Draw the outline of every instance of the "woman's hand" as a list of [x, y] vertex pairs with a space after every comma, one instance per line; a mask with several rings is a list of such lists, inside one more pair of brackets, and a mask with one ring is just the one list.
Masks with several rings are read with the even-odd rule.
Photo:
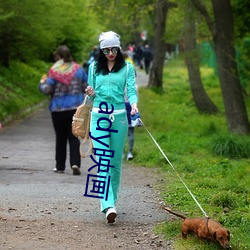
[[94, 97], [95, 96], [95, 92], [93, 88], [90, 86], [88, 86], [85, 91], [88, 96], [90, 96]]
[[134, 102], [131, 106], [131, 114], [132, 116], [136, 114], [138, 111], [137, 104], [135, 103]]
[[47, 81], [47, 76], [48, 75], [44, 74], [41, 79], [40, 82], [41, 84], [45, 83], [46, 79]]

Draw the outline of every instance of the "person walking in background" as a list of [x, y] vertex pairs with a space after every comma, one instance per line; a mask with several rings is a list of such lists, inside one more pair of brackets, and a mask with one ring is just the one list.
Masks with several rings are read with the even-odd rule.
[[[120, 36], [112, 31], [102, 33], [99, 37], [100, 47], [100, 51], [98, 59], [89, 66], [88, 81], [89, 85], [86, 89], [86, 92], [93, 101], [93, 107], [91, 117], [90, 131], [94, 147], [105, 152], [105, 149], [114, 154], [112, 156], [96, 154], [96, 160], [100, 165], [98, 171], [98, 179], [104, 179], [108, 187], [106, 198], [100, 198], [101, 206], [101, 210], [106, 216], [108, 223], [114, 223], [117, 215], [115, 204], [118, 198], [118, 190], [120, 185], [123, 151], [128, 129], [128, 124], [124, 98], [124, 91], [127, 90], [127, 96], [131, 106], [131, 115], [135, 115], [138, 111], [137, 104], [137, 95], [135, 85], [135, 71], [133, 65], [125, 62], [124, 58], [121, 52], [120, 41]], [[108, 166], [104, 164], [101, 162], [108, 162]], [[103, 138], [98, 140], [94, 138]]]
[[143, 55], [143, 48], [141, 44], [137, 45], [139, 46], [136, 46], [134, 51], [135, 59], [134, 61], [139, 68], [142, 69], [143, 69], [143, 61], [142, 63]]
[[125, 60], [125, 61], [131, 63], [134, 67], [134, 62], [132, 58], [132, 57], [129, 56], [129, 51], [125, 51], [122, 53]]
[[146, 74], [150, 73], [149, 72], [150, 67], [153, 56], [152, 57], [152, 52], [148, 45], [146, 43], [143, 54], [144, 60], [144, 65]]
[[128, 126], [128, 131], [127, 135], [128, 141], [128, 151], [126, 159], [128, 160], [132, 160], [133, 159], [133, 155], [132, 151], [133, 153], [134, 141], [134, 127], [131, 126], [131, 106], [129, 102], [127, 100], [125, 103], [127, 112]]
[[90, 53], [89, 58], [87, 62], [87, 71], [89, 66], [93, 61], [95, 61], [97, 59], [99, 52], [99, 50], [98, 46], [94, 46], [91, 52]]
[[97, 45], [96, 47], [95, 45], [90, 53], [88, 62], [89, 66], [93, 61], [97, 59], [99, 52]]
[[73, 171], [73, 175], [81, 175], [80, 171], [81, 159], [79, 151], [80, 141], [72, 133], [72, 118], [77, 108], [84, 101], [84, 92], [87, 81], [87, 74], [80, 65], [73, 61], [70, 50], [67, 46], [59, 46], [56, 50], [54, 55], [56, 61], [49, 71], [47, 76], [42, 78], [39, 87], [40, 90], [43, 94], [51, 96], [49, 107], [51, 113], [52, 121], [56, 137], [55, 155], [56, 165], [54, 169], [54, 173], [64, 173], [66, 166], [67, 145], [67, 141], [69, 142], [70, 160], [70, 165]]
[[[128, 124], [128, 132], [127, 136], [128, 142], [128, 151], [126, 159], [128, 160], [132, 160], [133, 158], [134, 139], [134, 128], [131, 124], [131, 106], [126, 96], [126, 92], [125, 94], [125, 102], [127, 114]], [[131, 63], [134, 67], [134, 63], [132, 59], [128, 57], [128, 56], [127, 52], [124, 52], [123, 54], [125, 61]], [[135, 77], [136, 75], [136, 69], [135, 71]], [[136, 88], [137, 90], [137, 85]], [[137, 95], [138, 97], [138, 94]], [[125, 152], [124, 153], [125, 155]]]

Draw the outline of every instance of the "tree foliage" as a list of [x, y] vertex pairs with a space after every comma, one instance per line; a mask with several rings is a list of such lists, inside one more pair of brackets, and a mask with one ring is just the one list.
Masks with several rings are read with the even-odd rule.
[[147, 30], [149, 38], [150, 40], [153, 35], [153, 25], [155, 9], [155, 0], [143, 0], [139, 1], [127, 0], [93, 0], [92, 5], [97, 15], [98, 23], [102, 23], [104, 31], [107, 30], [112, 30], [116, 32], [121, 35], [123, 45], [128, 45], [130, 42], [141, 43], [140, 34], [143, 30]]
[[240, 76], [241, 83], [244, 89], [245, 93], [249, 96], [250, 96], [250, 84], [249, 80], [250, 76], [250, 24], [250, 13], [246, 10], [250, 8], [250, 1], [246, 0], [233, 0], [232, 3], [233, 12], [234, 16], [234, 26], [235, 30], [236, 44], [238, 52], [238, 65]]
[[248, 0], [233, 0], [232, 3], [232, 7], [234, 16], [235, 32], [235, 37], [241, 39], [248, 36], [249, 38], [250, 34], [250, 14], [248, 10], [249, 10], [250, 6], [250, 1]]
[[[224, 26], [225, 21], [220, 16], [226, 12], [226, 6], [221, 5], [222, 1], [208, 0], [201, 1], [195, 0], [142, 0], [138, 1], [130, 0], [74, 0], [70, 1], [58, 0], [0, 0], [0, 66], [4, 66], [8, 68], [11, 60], [19, 60], [28, 64], [36, 59], [46, 61], [53, 59], [52, 54], [55, 48], [61, 44], [66, 44], [71, 50], [75, 60], [81, 61], [87, 58], [93, 45], [97, 45], [98, 41], [98, 36], [102, 31], [113, 30], [121, 35], [123, 49], [127, 44], [132, 42], [138, 44], [143, 42], [139, 36], [142, 31], [146, 30], [148, 35], [148, 41], [150, 44], [154, 41], [154, 51], [155, 57], [160, 58], [158, 63], [155, 59], [153, 67], [158, 76], [159, 81], [157, 87], [161, 87], [162, 68], [164, 64], [165, 50], [165, 43], [180, 43], [183, 37], [184, 31], [184, 14], [181, 8], [170, 8], [170, 5], [180, 6], [189, 1], [196, 3], [202, 3], [202, 8], [197, 8], [201, 14], [197, 16], [196, 23], [198, 41], [205, 39], [212, 40], [215, 46], [215, 40], [222, 37], [223, 33], [227, 32], [228, 37], [225, 41], [215, 48], [217, 53], [221, 54], [225, 49], [227, 44], [230, 53], [235, 38], [230, 32], [233, 23], [230, 16], [229, 22]], [[233, 7], [234, 26], [236, 33], [238, 47], [242, 48], [239, 55], [245, 60], [241, 72], [245, 80], [242, 85], [249, 86], [249, 72], [248, 67], [249, 63], [249, 13], [246, 11], [249, 6], [249, 1], [245, 0], [231, 0]], [[157, 34], [156, 29], [157, 16], [156, 12], [157, 8], [157, 2], [163, 4], [167, 3], [168, 10], [165, 30]], [[229, 57], [227, 53], [223, 53], [228, 57], [224, 60], [225, 64], [221, 68], [226, 72], [231, 72], [232, 67], [228, 66], [227, 62], [231, 62], [234, 57], [234, 52]], [[225, 83], [224, 90], [230, 93], [226, 96], [234, 95], [235, 89], [230, 90], [228, 80]], [[224, 10], [215, 18], [214, 12], [217, 8], [213, 8], [216, 5]], [[233, 117], [232, 112], [228, 111], [227, 115]], [[153, 77], [152, 84], [157, 82]], [[226, 4], [231, 1], [223, 0]], [[154, 39], [158, 37], [158, 44]], [[234, 66], [234, 72], [238, 72]], [[162, 14], [162, 10], [157, 13]], [[230, 101], [228, 106], [230, 110]]]
[[83, 51], [89, 49], [92, 45], [96, 35], [94, 27], [95, 23], [94, 14], [88, 8], [88, 1], [83, 0], [75, 1], [67, 1], [59, 0], [55, 1], [43, 0], [36, 0], [35, 2], [31, 0], [22, 1], [12, 0], [2, 0], [0, 3], [0, 10], [1, 14], [0, 23], [0, 56], [1, 64], [8, 67], [10, 60], [17, 59], [26, 62], [36, 59], [48, 60], [54, 49], [60, 44], [67, 44], [72, 51], [73, 55], [76, 59], [80, 59], [83, 55]]

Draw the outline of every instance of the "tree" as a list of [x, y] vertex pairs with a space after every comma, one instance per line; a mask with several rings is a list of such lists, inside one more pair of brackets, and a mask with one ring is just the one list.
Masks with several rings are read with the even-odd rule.
[[250, 125], [244, 100], [243, 93], [238, 74], [234, 44], [233, 19], [232, 9], [231, 7], [230, 0], [212, 0], [212, 4], [214, 16], [214, 22], [203, 3], [199, 0], [191, 0], [194, 5], [197, 9], [204, 17], [212, 35], [218, 68], [218, 72], [222, 93], [228, 129], [231, 132], [239, 134], [250, 134]]
[[197, 51], [196, 36], [196, 30], [195, 19], [194, 14], [190, 14], [195, 12], [193, 12], [193, 7], [188, 2], [185, 8], [185, 24], [184, 33], [185, 47], [184, 47], [186, 58], [186, 62], [188, 71], [189, 79], [191, 90], [196, 106], [200, 113], [207, 113], [209, 114], [218, 112], [218, 108], [216, 106], [211, 100], [207, 94], [202, 83], [200, 72], [200, 59], [199, 55]]
[[238, 66], [240, 77], [241, 84], [244, 89], [244, 94], [250, 96], [250, 80], [249, 82], [250, 76], [250, 28], [249, 30], [250, 24], [250, 13], [246, 10], [250, 8], [250, 1], [248, 0], [232, 0], [232, 4], [234, 19], [234, 26], [235, 30], [236, 42]]
[[163, 88], [163, 83], [162, 79], [163, 75], [163, 70], [165, 58], [166, 48], [166, 43], [164, 39], [164, 38], [166, 27], [167, 14], [169, 9], [178, 6], [174, 3], [170, 2], [167, 0], [157, 0], [156, 3], [155, 27], [155, 32], [153, 44], [154, 53], [152, 65], [150, 72], [149, 81], [148, 86], [149, 88], [154, 87], [161, 89]]
[[232, 0], [232, 5], [234, 17], [235, 30], [235, 34], [237, 38], [243, 38], [250, 35], [249, 32], [250, 34], [249, 26], [250, 28], [250, 13], [247, 11], [245, 10], [249, 10], [250, 6], [250, 1], [248, 0]]
[[0, 64], [8, 67], [11, 59], [27, 62], [37, 59], [48, 60], [55, 48], [60, 44], [65, 43], [71, 50], [74, 58], [82, 60], [83, 50], [87, 48], [91, 48], [94, 35], [94, 29], [89, 27], [95, 27], [95, 19], [91, 17], [92, 11], [86, 11], [87, 5], [89, 1], [82, 0], [71, 2], [62, 0], [52, 1], [36, 0], [34, 9], [34, 0], [19, 1], [13, 0], [1, 0], [0, 3]]
[[93, 10], [96, 14], [97, 18], [99, 24], [101, 24], [102, 30], [99, 31], [112, 30], [118, 33], [121, 37], [122, 46], [125, 50], [125, 46], [131, 42], [140, 43], [141, 41], [140, 35], [141, 31], [145, 29], [145, 25], [147, 28], [148, 34], [151, 35], [152, 26], [152, 19], [154, 15], [154, 4], [155, 0], [139, 0], [141, 1], [127, 0], [118, 1], [116, 0], [109, 0], [107, 5], [107, 0], [92, 0], [92, 4]]

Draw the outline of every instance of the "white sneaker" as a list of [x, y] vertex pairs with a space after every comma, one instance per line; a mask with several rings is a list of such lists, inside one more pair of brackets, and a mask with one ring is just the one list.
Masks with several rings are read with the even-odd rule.
[[127, 160], [132, 160], [133, 158], [133, 154], [130, 152], [128, 152], [127, 156]]
[[106, 216], [108, 223], [114, 223], [115, 221], [116, 215], [117, 217], [117, 212], [115, 208], [108, 208], [106, 212]]
[[55, 168], [52, 170], [56, 173], [64, 173], [64, 171], [62, 170], [57, 170], [57, 168]]

